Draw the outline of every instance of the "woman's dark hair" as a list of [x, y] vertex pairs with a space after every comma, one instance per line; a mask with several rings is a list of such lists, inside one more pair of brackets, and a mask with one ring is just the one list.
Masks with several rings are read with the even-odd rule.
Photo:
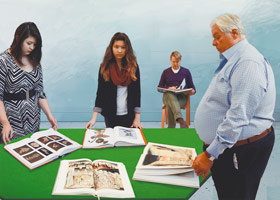
[[33, 67], [37, 67], [40, 63], [42, 55], [41, 49], [42, 45], [42, 41], [40, 33], [35, 23], [31, 22], [26, 22], [24, 23], [23, 23], [17, 28], [15, 32], [14, 39], [10, 48], [11, 52], [11, 54], [16, 60], [19, 64], [22, 64], [21, 57], [22, 59], [22, 49], [21, 47], [24, 40], [30, 36], [34, 37], [36, 40], [36, 45], [34, 49], [28, 56], [33, 66]]
[[113, 54], [113, 50], [112, 49], [115, 41], [119, 41], [120, 40], [125, 42], [126, 46], [126, 54], [122, 60], [122, 67], [126, 69], [130, 74], [133, 81], [137, 80], [136, 73], [137, 66], [136, 57], [135, 57], [131, 43], [127, 35], [124, 33], [116, 32], [118, 33], [115, 33], [111, 40], [109, 45], [106, 50], [103, 60], [103, 61], [100, 66], [100, 71], [105, 81], [109, 81], [110, 75], [109, 71], [110, 65], [110, 63], [115, 62], [115, 58]]

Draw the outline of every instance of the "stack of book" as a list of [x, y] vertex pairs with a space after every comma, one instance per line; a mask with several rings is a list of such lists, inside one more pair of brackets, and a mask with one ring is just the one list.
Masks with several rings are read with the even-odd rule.
[[196, 156], [196, 152], [194, 148], [189, 148], [169, 145], [153, 143], [148, 143], [143, 152], [137, 164], [135, 172], [133, 176], [133, 180], [152, 182], [159, 183], [176, 185], [188, 187], [199, 188], [199, 177], [195, 173], [192, 167], [193, 160]]

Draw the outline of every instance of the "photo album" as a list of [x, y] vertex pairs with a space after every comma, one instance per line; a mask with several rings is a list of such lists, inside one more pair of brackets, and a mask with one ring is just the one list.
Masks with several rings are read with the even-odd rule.
[[107, 147], [128, 146], [137, 146], [146, 145], [147, 143], [143, 134], [142, 130], [137, 128], [129, 128], [118, 126], [112, 128], [99, 129], [93, 130], [95, 129], [87, 129], [85, 133], [83, 144], [83, 148], [101, 148]]
[[30, 138], [26, 138], [14, 143], [8, 144], [3, 147], [12, 155], [27, 167], [30, 169], [33, 169], [45, 164], [80, 148], [81, 148], [81, 145], [58, 132], [50, 128], [50, 129], [43, 131], [36, 132], [32, 134]]
[[162, 144], [152, 143], [148, 143], [139, 159], [135, 172], [133, 176], [133, 180], [152, 182], [177, 185], [181, 186], [199, 188], [199, 177], [195, 173], [192, 167], [192, 163], [196, 156], [196, 152], [194, 148], [182, 147]]
[[100, 197], [115, 198], [135, 198], [134, 192], [132, 187], [124, 164], [119, 162], [115, 162], [104, 160], [98, 160], [92, 161], [88, 159], [79, 159], [75, 160], [62, 160], [60, 164], [52, 194], [53, 195], [88, 195]]

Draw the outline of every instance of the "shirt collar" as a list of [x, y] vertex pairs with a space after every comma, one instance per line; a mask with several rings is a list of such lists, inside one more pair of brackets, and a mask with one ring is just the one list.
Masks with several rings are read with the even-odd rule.
[[220, 59], [221, 59], [221, 55], [228, 60], [233, 56], [238, 49], [243, 49], [244, 46], [247, 45], [248, 42], [247, 39], [244, 39], [242, 40], [227, 50], [220, 55]]
[[171, 68], [174, 74], [175, 72], [175, 74], [178, 73], [181, 67], [181, 66], [176, 70], [175, 71], [171, 65]]

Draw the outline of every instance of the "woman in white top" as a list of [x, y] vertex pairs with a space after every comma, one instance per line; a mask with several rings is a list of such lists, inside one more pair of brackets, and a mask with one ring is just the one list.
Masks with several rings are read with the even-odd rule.
[[116, 32], [112, 38], [108, 47], [107, 47], [103, 61], [100, 66], [98, 81], [98, 86], [94, 110], [93, 112], [92, 119], [86, 124], [86, 128], [90, 128], [95, 124], [97, 116], [100, 112], [104, 116], [106, 127], [122, 126], [127, 127], [143, 128], [140, 122], [140, 100], [141, 96], [140, 85], [140, 73], [132, 47], [128, 36], [124, 33]]

